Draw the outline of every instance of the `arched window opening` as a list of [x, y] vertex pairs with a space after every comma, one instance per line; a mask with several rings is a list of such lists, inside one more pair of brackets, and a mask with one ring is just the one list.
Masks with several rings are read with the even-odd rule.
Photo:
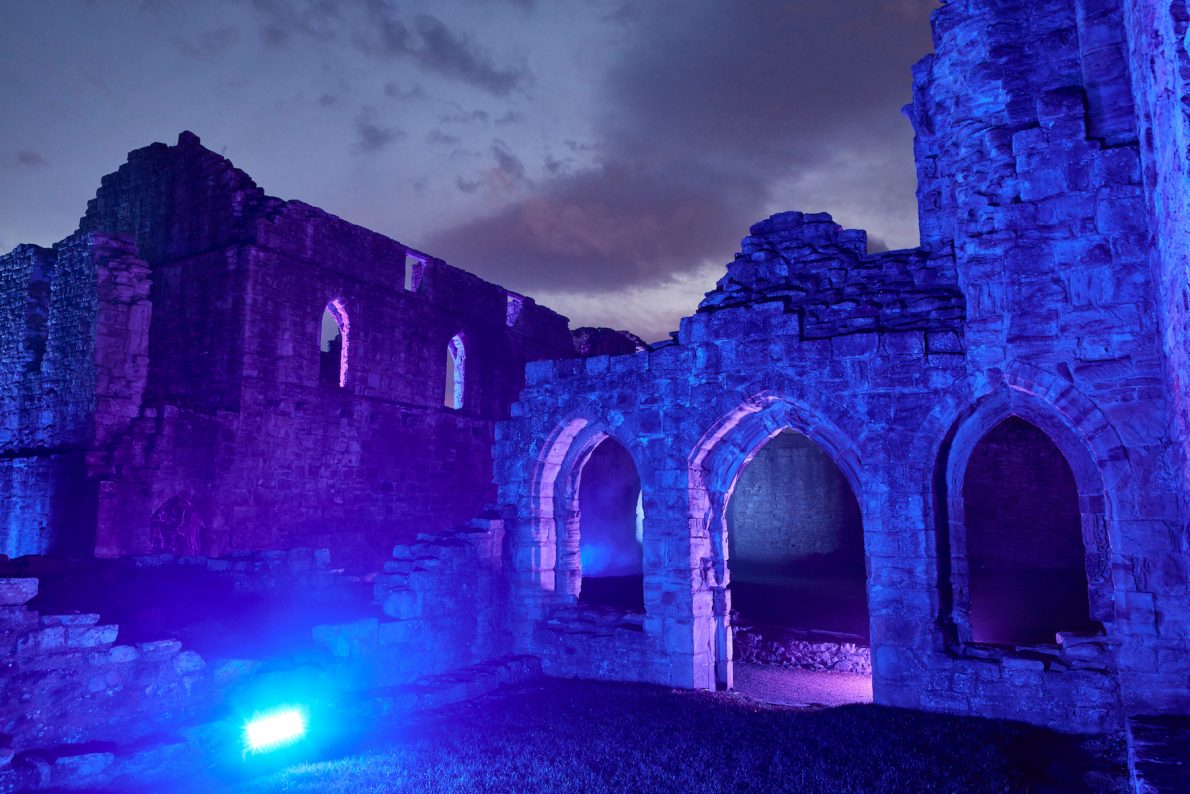
[[457, 410], [461, 409], [464, 404], [465, 388], [465, 367], [466, 351], [461, 334], [453, 337], [448, 344], [446, 359], [446, 373], [444, 403], [446, 407]]
[[1058, 631], [1088, 632], [1095, 627], [1089, 616], [1087, 577], [1078, 492], [1073, 472], [1062, 452], [1042, 430], [1017, 416], [1001, 421], [976, 444], [967, 465], [962, 492], [971, 635], [976, 642], [1008, 644], [1054, 643]]
[[738, 617], [733, 623], [768, 639], [848, 636], [852, 642], [867, 644], [869, 634], [863, 530], [859, 506], [847, 478], [825, 450], [805, 436], [787, 429], [770, 439], [744, 468], [731, 494], [726, 513], [731, 604]]
[[578, 486], [578, 523], [581, 575], [579, 595], [580, 603], [639, 612], [644, 610], [643, 581], [643, 505], [640, 479], [631, 455], [617, 442], [607, 437], [594, 448], [581, 468]]
[[320, 331], [320, 358], [319, 381], [324, 385], [341, 387], [345, 385], [348, 361], [349, 322], [342, 301], [334, 300], [327, 304], [322, 316]]

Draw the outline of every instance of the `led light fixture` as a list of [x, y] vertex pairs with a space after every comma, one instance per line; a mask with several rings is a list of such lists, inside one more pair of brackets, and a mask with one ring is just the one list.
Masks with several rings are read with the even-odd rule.
[[244, 739], [246, 750], [252, 753], [259, 753], [271, 751], [292, 744], [305, 735], [307, 727], [306, 716], [300, 708], [284, 707], [254, 717], [244, 725]]

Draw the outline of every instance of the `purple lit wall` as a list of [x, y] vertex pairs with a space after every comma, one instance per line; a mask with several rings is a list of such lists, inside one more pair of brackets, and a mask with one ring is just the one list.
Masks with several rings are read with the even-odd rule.
[[776, 575], [781, 571], [829, 567], [863, 573], [863, 535], [859, 509], [847, 480], [827, 453], [803, 435], [786, 431], [769, 440], [746, 466], [732, 493], [727, 515], [732, 563], [738, 580], [743, 567], [768, 568]]
[[[1190, 17], [1182, 0], [968, 0], [943, 4], [934, 15], [936, 51], [915, 66], [908, 119], [915, 133], [921, 246], [885, 252], [825, 213], [780, 212], [753, 224], [718, 281], [670, 340], [652, 345], [611, 329], [577, 329], [533, 301], [302, 203], [273, 198], [192, 135], [137, 151], [102, 184], [77, 233], [50, 249], [23, 246], [0, 258], [0, 317], [16, 332], [0, 337], [0, 526], [8, 553], [96, 549], [100, 554], [329, 545], [342, 557], [377, 562], [383, 547], [401, 540], [375, 586], [386, 617], [327, 631], [327, 647], [382, 646], [414, 676], [418, 649], [431, 648], [438, 672], [509, 652], [537, 656], [547, 673], [711, 689], [732, 687], [736, 612], [743, 616], [750, 559], [808, 563], [844, 550], [870, 644], [875, 701], [883, 704], [1033, 721], [1070, 730], [1118, 730], [1126, 713], [1190, 709], [1190, 595], [1186, 532], [1190, 515], [1190, 292], [1190, 210], [1185, 39]], [[642, 604], [589, 603], [603, 573], [633, 576]], [[847, 601], [823, 579], [806, 577], [802, 600], [837, 608]], [[321, 348], [319, 317], [327, 302], [349, 361]], [[771, 459], [791, 437], [799, 440], [784, 464]]]
[[[231, 550], [299, 546], [332, 547], [341, 561], [377, 566], [394, 541], [468, 521], [494, 498], [490, 454], [495, 419], [506, 415], [522, 381], [525, 359], [574, 355], [566, 320], [526, 298], [510, 324], [507, 291], [423, 254], [391, 240], [303, 204], [268, 197], [248, 176], [185, 132], [176, 146], [156, 144], [132, 153], [127, 164], [104, 180], [77, 233], [51, 251], [26, 246], [1, 258], [4, 315], [24, 332], [6, 339], [3, 417], [0, 512], [5, 552], [15, 555], [61, 549], [110, 555], [175, 549], [151, 523], [183, 499], [199, 537], [182, 545], [212, 556]], [[466, 398], [456, 411], [443, 406], [444, 357], [451, 338], [467, 336]], [[406, 286], [405, 272], [412, 266], [420, 274]], [[46, 273], [54, 286], [45, 297]]]
[[1184, 0], [1126, 0], [1121, 4], [1127, 25], [1132, 85], [1138, 111], [1143, 181], [1153, 224], [1154, 244], [1150, 252], [1160, 336], [1166, 356], [1166, 374], [1169, 393], [1173, 402], [1171, 437], [1179, 441], [1183, 521], [1190, 525], [1190, 153], [1185, 142], [1190, 139], [1190, 54], [1186, 38], [1190, 28], [1190, 13]]

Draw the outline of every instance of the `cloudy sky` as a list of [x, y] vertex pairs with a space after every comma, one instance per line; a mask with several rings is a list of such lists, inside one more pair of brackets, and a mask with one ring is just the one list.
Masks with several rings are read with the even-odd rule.
[[130, 150], [191, 130], [246, 171], [272, 195], [303, 200], [538, 299], [582, 325], [609, 325], [660, 340], [710, 291], [753, 221], [782, 210], [826, 211], [892, 249], [917, 245], [911, 127], [898, 111], [910, 98], [910, 65], [931, 50], [928, 17], [937, 0], [359, 0], [0, 0], [0, 252], [24, 241], [48, 245], [72, 232], [103, 175], [118, 168]]

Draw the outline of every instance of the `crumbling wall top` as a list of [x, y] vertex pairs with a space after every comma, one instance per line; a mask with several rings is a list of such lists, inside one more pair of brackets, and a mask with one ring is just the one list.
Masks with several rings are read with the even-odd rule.
[[965, 312], [951, 257], [921, 248], [872, 254], [867, 251], [867, 235], [864, 231], [844, 229], [825, 213], [784, 212], [754, 224], [723, 278], [700, 304], [700, 313], [777, 300], [803, 316], [803, 337], [822, 338], [852, 333], [905, 330], [959, 330]]

